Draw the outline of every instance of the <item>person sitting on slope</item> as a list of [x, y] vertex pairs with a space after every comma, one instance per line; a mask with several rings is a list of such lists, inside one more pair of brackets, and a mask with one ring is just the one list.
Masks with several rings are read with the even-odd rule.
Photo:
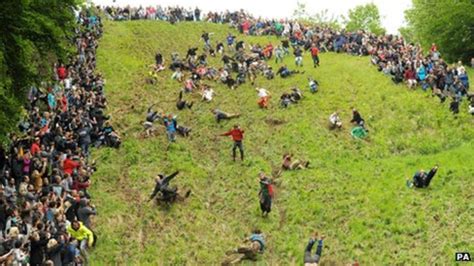
[[335, 112], [331, 114], [329, 118], [330, 125], [330, 129], [341, 128], [342, 128], [342, 122], [338, 114], [338, 112]]
[[292, 160], [293, 154], [287, 153], [286, 152], [283, 156], [282, 167], [281, 165], [282, 170], [289, 170], [304, 169], [308, 168], [308, 167], [310, 163], [309, 161], [296, 160]]
[[365, 126], [365, 121], [357, 110], [356, 110], [353, 106], [352, 111], [353, 116], [351, 121], [350, 122], [360, 126], [363, 127]]
[[[255, 261], [258, 259], [258, 255], [263, 253], [265, 249], [265, 239], [263, 233], [259, 229], [255, 229], [250, 236], [245, 240], [245, 244], [236, 249], [231, 250], [225, 253], [227, 256], [221, 265], [225, 266], [230, 265], [236, 264], [244, 260], [248, 260]], [[239, 255], [236, 258], [231, 256], [237, 254]]]
[[429, 185], [432, 179], [436, 174], [438, 170], [438, 165], [435, 165], [427, 174], [422, 168], [420, 171], [416, 172], [414, 176], [412, 181], [408, 180], [407, 181], [407, 186], [411, 188], [411, 187], [415, 186], [417, 188], [427, 188]]

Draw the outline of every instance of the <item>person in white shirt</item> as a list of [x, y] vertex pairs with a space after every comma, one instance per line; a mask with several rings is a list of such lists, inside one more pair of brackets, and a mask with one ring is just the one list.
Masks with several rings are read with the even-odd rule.
[[260, 107], [261, 108], [268, 108], [268, 103], [270, 95], [269, 91], [263, 88], [256, 88], [256, 90], [258, 93], [259, 101], [258, 99], [258, 104]]
[[342, 126], [342, 122], [338, 114], [338, 112], [335, 112], [330, 115], [329, 120], [331, 127], [331, 129], [337, 128], [341, 128]]
[[208, 86], [206, 85], [204, 85], [204, 86], [201, 93], [202, 95], [202, 100], [208, 102], [210, 102], [215, 94], [214, 90]]

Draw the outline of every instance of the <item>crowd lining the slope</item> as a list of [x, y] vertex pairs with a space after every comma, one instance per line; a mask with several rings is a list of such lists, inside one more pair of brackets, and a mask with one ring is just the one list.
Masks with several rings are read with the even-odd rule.
[[98, 41], [102, 34], [101, 18], [88, 10], [84, 9], [76, 12], [77, 23], [72, 40], [76, 52], [68, 61], [55, 64], [52, 79], [32, 86], [29, 91], [25, 117], [19, 124], [20, 134], [11, 133], [9, 148], [0, 148], [0, 263], [6, 265], [87, 265], [88, 255], [87, 250], [95, 245], [97, 237], [93, 231], [92, 216], [97, 214], [95, 207], [91, 204], [88, 189], [92, 185], [91, 176], [96, 169], [93, 161], [89, 160], [89, 146], [100, 146], [119, 147], [121, 140], [108, 121], [109, 117], [104, 112], [107, 107], [107, 102], [104, 92], [104, 80], [100, 75], [95, 73]]
[[[10, 148], [0, 150], [0, 173], [1, 180], [0, 219], [2, 243], [0, 247], [1, 261], [19, 265], [28, 262], [32, 265], [79, 265], [87, 262], [87, 249], [95, 244], [96, 235], [92, 232], [90, 216], [97, 215], [87, 190], [91, 183], [90, 176], [95, 170], [94, 163], [89, 161], [89, 149], [90, 145], [120, 147], [120, 138], [108, 121], [104, 111], [107, 105], [103, 89], [105, 84], [101, 76], [95, 73], [95, 52], [98, 45], [97, 40], [102, 34], [100, 17], [86, 11], [78, 12], [78, 23], [82, 26], [77, 28], [75, 42], [77, 53], [67, 64], [59, 63], [55, 66], [54, 82], [47, 82], [31, 88], [28, 95], [29, 104], [27, 116], [19, 126], [24, 138], [12, 133]], [[184, 100], [184, 94], [201, 87], [202, 101], [212, 101], [215, 94], [211, 87], [199, 81], [206, 79], [223, 82], [232, 90], [248, 80], [253, 83], [259, 73], [266, 79], [273, 79], [277, 75], [283, 78], [302, 73], [282, 65], [275, 74], [266, 62], [274, 56], [277, 63], [293, 49], [296, 67], [301, 67], [303, 51], [310, 51], [314, 67], [319, 67], [319, 51], [345, 52], [354, 55], [369, 55], [373, 64], [396, 83], [405, 82], [412, 88], [419, 84], [423, 90], [431, 89], [433, 95], [438, 96], [442, 102], [448, 97], [453, 98], [450, 108], [453, 113], [459, 113], [459, 103], [463, 97], [469, 96], [469, 82], [464, 66], [459, 63], [455, 66], [448, 66], [441, 58], [436, 45], [432, 46], [428, 55], [424, 56], [420, 46], [404, 43], [403, 39], [395, 36], [377, 36], [361, 31], [352, 33], [319, 27], [307, 27], [295, 21], [262, 20], [253, 18], [244, 12], [210, 12], [203, 17], [199, 9], [192, 10], [181, 8], [122, 8], [105, 7], [106, 15], [115, 20], [138, 19], [158, 19], [172, 22], [203, 20], [216, 23], [227, 23], [246, 35], [276, 35], [283, 38], [282, 43], [275, 48], [271, 45], [249, 47], [250, 53], [245, 52], [244, 44], [229, 33], [225, 44], [236, 53], [231, 57], [224, 53], [225, 45], [218, 41], [214, 47], [211, 42], [210, 33], [203, 32], [204, 50], [211, 56], [222, 54], [223, 68], [217, 69], [207, 66], [206, 54], [196, 55], [197, 48], [191, 48], [184, 59], [177, 54], [173, 55], [171, 64], [165, 66], [162, 55], [157, 53], [151, 76], [156, 77], [157, 73], [168, 67], [173, 71], [172, 78], [184, 84], [176, 104], [178, 110], [192, 107], [194, 103]], [[176, 132], [186, 137], [192, 129], [178, 125], [175, 116], [161, 114], [153, 110], [151, 105], [148, 111], [145, 124], [148, 135], [152, 131], [154, 121], [161, 119], [167, 130], [168, 139], [172, 142], [176, 140]], [[229, 252], [243, 254], [239, 259], [256, 259], [256, 254], [264, 252], [265, 243], [262, 233], [258, 229], [249, 237], [250, 245]], [[272, 179], [260, 172], [260, 204], [264, 216], [270, 212], [273, 194]], [[323, 237], [313, 236], [305, 250], [305, 266], [318, 263], [321, 255]], [[221, 136], [232, 136], [234, 161], [238, 148], [242, 162], [244, 158], [243, 137], [245, 131], [237, 125]], [[177, 198], [177, 190], [168, 188], [169, 176], [160, 175], [151, 199], [161, 192], [161, 199]], [[365, 121], [354, 108], [352, 123], [357, 126], [350, 132], [354, 137], [363, 138], [367, 135]], [[302, 92], [297, 88], [291, 88], [291, 92], [282, 94], [280, 104], [283, 109], [302, 100]], [[282, 164], [282, 170], [306, 169], [310, 162], [292, 159], [290, 154], [284, 154]], [[259, 108], [268, 108], [270, 92], [263, 88], [257, 88]], [[428, 175], [421, 171], [415, 175], [414, 184], [421, 180], [426, 188], [436, 172], [432, 170]], [[211, 110], [217, 121], [235, 118], [241, 114], [234, 114], [215, 109]], [[335, 111], [329, 118], [331, 128], [343, 127], [339, 114]], [[319, 85], [316, 80], [309, 78], [309, 90], [316, 93]], [[470, 96], [469, 112], [474, 115], [474, 99]], [[318, 247], [315, 255], [311, 256], [311, 249], [317, 241]], [[185, 71], [190, 71], [190, 78], [186, 78]], [[189, 190], [183, 198], [189, 196]], [[231, 77], [234, 71], [236, 78]]]

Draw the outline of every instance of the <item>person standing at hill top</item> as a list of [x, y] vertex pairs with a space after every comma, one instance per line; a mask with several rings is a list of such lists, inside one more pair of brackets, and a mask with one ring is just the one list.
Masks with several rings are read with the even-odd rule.
[[233, 160], [234, 162], [236, 159], [236, 149], [238, 148], [240, 152], [241, 160], [242, 162], [244, 159], [244, 150], [243, 146], [242, 141], [244, 137], [244, 130], [241, 129], [239, 125], [236, 124], [231, 130], [225, 133], [220, 135], [221, 136], [231, 136], [234, 142], [232, 150]]

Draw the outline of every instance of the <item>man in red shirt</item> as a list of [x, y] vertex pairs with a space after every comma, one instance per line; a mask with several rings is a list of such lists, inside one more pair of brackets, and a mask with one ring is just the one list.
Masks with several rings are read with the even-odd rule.
[[67, 76], [67, 71], [66, 67], [62, 64], [57, 68], [57, 73], [58, 77], [60, 80], [64, 80]]
[[236, 149], [238, 148], [240, 152], [242, 162], [244, 159], [244, 151], [242, 142], [243, 138], [244, 130], [241, 129], [239, 125], [234, 125], [233, 129], [225, 133], [220, 135], [221, 136], [231, 136], [234, 142], [233, 149], [232, 147], [233, 157], [234, 162], [236, 159]]
[[63, 162], [63, 169], [64, 173], [71, 175], [72, 175], [73, 171], [80, 166], [80, 163], [75, 161], [71, 159], [71, 156], [72, 155], [68, 154], [66, 159]]
[[319, 50], [316, 46], [315, 43], [313, 43], [311, 48], [310, 49], [313, 61], [314, 67], [320, 66], [319, 65]]
[[34, 156], [38, 153], [41, 152], [40, 143], [40, 139], [37, 137], [33, 143], [30, 149], [31, 154]]

